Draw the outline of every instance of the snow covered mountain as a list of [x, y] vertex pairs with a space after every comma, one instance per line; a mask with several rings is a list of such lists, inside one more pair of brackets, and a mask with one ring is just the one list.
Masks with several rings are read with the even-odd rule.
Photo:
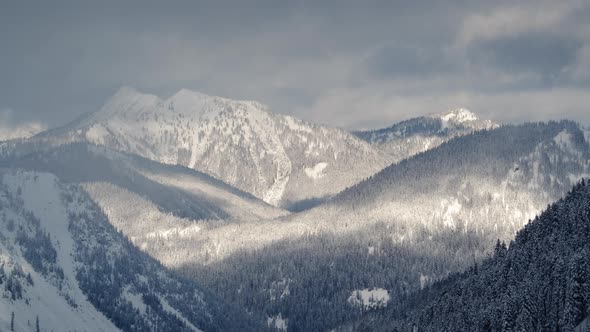
[[[178, 217], [196, 220], [221, 220], [237, 222], [276, 218], [289, 212], [270, 205], [249, 194], [234, 188], [210, 176], [182, 166], [161, 164], [138, 156], [114, 151], [104, 147], [81, 143], [70, 143], [17, 157], [0, 158], [0, 167], [15, 167], [29, 170], [54, 173], [63, 181], [91, 186], [107, 183], [112, 187], [131, 192], [158, 206], [158, 210]], [[114, 199], [116, 195], [110, 192], [107, 196]], [[137, 222], [147, 222], [147, 220], [137, 220]], [[110, 207], [103, 206], [108, 211]]]
[[55, 145], [65, 142], [83, 141], [142, 156], [163, 163], [187, 166], [211, 175], [235, 187], [250, 193], [275, 206], [288, 206], [323, 199], [334, 194], [372, 174], [388, 164], [387, 159], [383, 157], [369, 144], [345, 131], [311, 124], [288, 116], [271, 113], [265, 105], [252, 101], [236, 101], [184, 90], [165, 100], [153, 95], [142, 94], [131, 88], [122, 88], [98, 111], [80, 119], [63, 128], [50, 131], [35, 140]]
[[[72, 143], [18, 157], [0, 158], [0, 167], [24, 169], [55, 174], [63, 181], [81, 185], [91, 198], [102, 210], [112, 225], [125, 233], [132, 243], [170, 267], [176, 267], [187, 261], [207, 262], [207, 256], [196, 250], [193, 242], [209, 238], [220, 226], [275, 219], [288, 214], [288, 212], [268, 204], [248, 193], [243, 192], [200, 172], [181, 166], [163, 164], [139, 157], [84, 143]], [[210, 251], [220, 250], [212, 247]]]
[[[89, 303], [76, 326], [91, 320], [99, 322], [96, 328], [134, 330], [165, 324], [170, 331], [197, 328], [204, 330], [261, 330], [251, 320], [282, 330], [327, 330], [374, 310], [378, 310], [484, 258], [497, 238], [509, 239], [550, 202], [558, 198], [579, 179], [590, 174], [590, 150], [587, 131], [570, 121], [504, 126], [477, 119], [473, 113], [463, 109], [409, 120], [382, 130], [353, 134], [274, 114], [256, 102], [230, 100], [183, 90], [166, 100], [123, 87], [102, 109], [70, 124], [29, 138], [0, 143], [0, 166], [11, 170], [2, 172], [4, 194], [0, 210], [23, 216], [11, 223], [23, 226], [28, 235], [19, 235], [6, 216], [6, 233], [0, 225], [0, 243], [9, 273], [31, 297], [11, 298], [19, 291], [10, 287], [0, 305], [24, 311], [29, 325], [34, 324], [40, 304], [25, 308], [35, 298], [66, 303], [40, 318], [41, 324], [63, 330], [64, 324], [50, 323], [55, 315], [71, 315], [70, 296], [78, 303], [84, 293]], [[61, 292], [59, 285], [50, 290], [62, 298], [53, 299], [47, 290], [37, 290], [37, 278], [50, 284], [56, 279], [72, 284], [78, 295]], [[52, 222], [56, 205], [68, 218], [65, 226], [42, 228], [46, 216]], [[64, 240], [75, 247], [71, 265], [58, 257]], [[210, 291], [247, 312], [247, 317], [220, 302]], [[101, 280], [117, 280], [116, 289], [106, 295], [97, 290], [113, 290]], [[21, 208], [20, 200], [42, 203], [41, 208]], [[154, 260], [192, 280], [183, 280], [159, 265]], [[26, 185], [43, 197], [23, 195]], [[47, 182], [56, 183], [54, 192], [46, 193]], [[44, 245], [33, 253], [30, 240]], [[89, 261], [98, 259], [108, 268], [102, 269]], [[305, 211], [291, 214], [278, 206]], [[5, 315], [0, 320], [5, 327], [11, 317]], [[44, 196], [61, 198], [44, 202]], [[37, 185], [36, 178], [48, 179]], [[158, 280], [157, 285], [145, 281]]]
[[[10, 125], [4, 124], [0, 122], [0, 141], [3, 141], [17, 139], [24, 139], [29, 138], [45, 130], [44, 126], [38, 123], [28, 123], [20, 125]], [[0, 119], [1, 122], [1, 116]]]
[[[562, 196], [579, 178], [590, 176], [590, 148], [579, 126], [573, 122], [565, 121], [503, 127], [458, 137], [424, 153], [390, 166], [366, 180], [339, 194], [330, 201], [305, 212], [289, 215], [278, 221], [225, 225], [201, 234], [193, 243], [199, 243], [198, 255], [212, 257], [205, 266], [199, 261], [187, 261], [180, 269], [189, 275], [198, 276], [209, 287], [223, 293], [225, 298], [268, 317], [280, 317], [288, 322], [288, 327], [303, 330], [328, 330], [341, 320], [362, 314], [354, 299], [376, 291], [384, 299], [395, 302], [453, 272], [462, 270], [487, 256], [497, 238], [508, 240], [550, 202]], [[323, 319], [309, 321], [309, 316], [322, 315]], [[359, 307], [372, 308], [364, 303]]]
[[354, 132], [358, 137], [372, 144], [385, 153], [391, 156], [393, 162], [397, 162], [412, 156], [418, 153], [434, 148], [446, 141], [455, 137], [468, 134], [480, 130], [497, 128], [499, 125], [489, 120], [481, 120], [472, 112], [463, 108], [459, 108], [445, 112], [432, 114], [403, 121], [386, 128], [368, 131], [362, 131]]
[[165, 331], [227, 331], [258, 330], [265, 328], [251, 323], [248, 317], [225, 304], [193, 282], [180, 278], [134, 247], [109, 224], [101, 211], [78, 186], [65, 184], [51, 174], [21, 171], [13, 169], [0, 171], [0, 283], [3, 287], [0, 293], [0, 330], [7, 331], [13, 326], [15, 331], [33, 330], [36, 324], [43, 331], [143, 331], [155, 329]]

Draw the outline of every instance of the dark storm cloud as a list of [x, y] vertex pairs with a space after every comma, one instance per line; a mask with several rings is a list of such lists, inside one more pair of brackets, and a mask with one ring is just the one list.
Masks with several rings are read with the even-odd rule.
[[[103, 1], [99, 2], [57, 1], [48, 2], [6, 1], [0, 4], [0, 109], [10, 109], [13, 121], [41, 123], [51, 126], [60, 125], [85, 112], [94, 111], [123, 84], [166, 97], [182, 87], [232, 98], [256, 99], [270, 105], [275, 111], [343, 127], [374, 126], [417, 114], [440, 111], [450, 106], [467, 106], [485, 116], [507, 121], [527, 119], [534, 107], [538, 118], [551, 118], [553, 113], [518, 97], [519, 93], [545, 94], [557, 109], [567, 103], [568, 117], [583, 119], [581, 107], [590, 77], [590, 62], [585, 60], [590, 53], [590, 31], [587, 17], [588, 5], [583, 1], [545, 2], [475, 1], [368, 1], [259, 1]], [[521, 116], [494, 111], [508, 103], [518, 103]]]

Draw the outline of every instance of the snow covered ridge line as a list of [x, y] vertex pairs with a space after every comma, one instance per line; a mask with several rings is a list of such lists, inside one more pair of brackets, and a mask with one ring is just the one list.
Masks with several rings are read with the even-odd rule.
[[441, 113], [437, 113], [429, 115], [429, 117], [438, 118], [442, 119], [444, 121], [452, 121], [460, 123], [471, 121], [475, 121], [479, 119], [476, 114], [465, 108], [458, 108], [456, 109], [450, 110], [446, 112]]
[[47, 129], [45, 126], [39, 123], [31, 123], [14, 126], [10, 125], [5, 125], [0, 123], [0, 141], [4, 141], [18, 139], [26, 139], [31, 137]]
[[[247, 192], [272, 205], [285, 208], [306, 200], [328, 197], [372, 174], [389, 164], [389, 160], [368, 143], [343, 130], [316, 125], [286, 115], [271, 113], [268, 107], [253, 101], [237, 101], [184, 90], [167, 99], [140, 93], [130, 88], [123, 88], [110, 99], [100, 110], [62, 128], [50, 131], [23, 144], [12, 149], [41, 149], [45, 146], [56, 146], [72, 142], [84, 142], [107, 147], [111, 149], [141, 156], [161, 163], [186, 166], [205, 173], [234, 187]], [[320, 177], [308, 172], [318, 163], [327, 163]]]
[[456, 137], [467, 135], [482, 130], [488, 130], [498, 128], [499, 124], [489, 120], [481, 120], [472, 112], [463, 108], [460, 108], [440, 113], [435, 113], [403, 121], [395, 124], [389, 127], [375, 130], [354, 132], [356, 136], [370, 143], [383, 154], [389, 156], [392, 163], [396, 163], [420, 153], [433, 149], [447, 141]]

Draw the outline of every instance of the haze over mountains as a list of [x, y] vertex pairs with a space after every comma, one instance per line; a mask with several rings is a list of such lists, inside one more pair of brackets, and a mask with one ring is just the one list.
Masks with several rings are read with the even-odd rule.
[[[257, 330], [320, 331], [361, 326], [362, 317], [405, 300], [432, 284], [487, 258], [498, 238], [507, 242], [550, 203], [559, 199], [582, 178], [590, 177], [589, 132], [573, 121], [504, 125], [477, 118], [475, 113], [462, 108], [410, 119], [379, 130], [352, 133], [273, 113], [265, 105], [252, 101], [238, 101], [182, 90], [166, 100], [125, 87], [119, 90], [101, 109], [64, 126], [34, 136], [0, 143], [0, 166], [2, 170], [2, 263], [12, 281], [2, 297], [1, 328], [9, 327], [11, 311], [24, 313], [17, 324], [35, 320], [37, 315], [48, 328], [84, 330], [93, 324], [103, 330], [204, 330]], [[73, 318], [71, 326], [55, 318], [62, 315]], [[20, 298], [13, 285], [16, 279], [21, 286]], [[36, 250], [32, 243], [38, 240], [44, 244]], [[49, 311], [47, 302], [60, 303]]]

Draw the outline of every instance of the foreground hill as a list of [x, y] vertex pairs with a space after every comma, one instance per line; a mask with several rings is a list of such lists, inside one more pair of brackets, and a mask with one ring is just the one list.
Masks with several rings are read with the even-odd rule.
[[500, 125], [489, 120], [484, 120], [480, 119], [472, 112], [463, 108], [459, 108], [445, 112], [432, 114], [403, 121], [395, 124], [389, 127], [375, 130], [354, 132], [358, 137], [372, 144], [378, 149], [392, 158], [391, 161], [397, 162], [417, 154], [436, 147], [452, 138], [472, 133], [476, 131], [496, 128]]
[[113, 228], [99, 209], [79, 187], [62, 183], [53, 175], [46, 173], [26, 172], [13, 169], [0, 171], [0, 283], [3, 287], [0, 296], [0, 329], [8, 331], [12, 323], [16, 331], [33, 330], [33, 324], [38, 324], [42, 330], [69, 331], [143, 331], [155, 329], [165, 331], [226, 331], [259, 330], [263, 327], [249, 323], [249, 318], [225, 304], [193, 282], [180, 278], [134, 247]]
[[590, 184], [582, 181], [564, 198], [553, 204], [520, 231], [507, 250], [505, 244], [498, 242], [491, 257], [463, 273], [455, 275], [430, 287], [411, 300], [371, 315], [354, 327], [359, 330], [391, 330], [408, 331], [414, 326], [421, 331], [572, 331], [587, 316], [590, 301]]
[[251, 101], [237, 101], [184, 90], [167, 99], [140, 93], [130, 88], [122, 88], [98, 111], [82, 118], [65, 127], [38, 135], [30, 144], [60, 145], [65, 142], [82, 141], [137, 155], [163, 163], [181, 165], [207, 173], [235, 187], [250, 193], [273, 205], [301, 208], [310, 202], [328, 197], [372, 174], [388, 164], [388, 158], [384, 158], [368, 143], [345, 131], [311, 124], [288, 116], [271, 113], [265, 105]]

